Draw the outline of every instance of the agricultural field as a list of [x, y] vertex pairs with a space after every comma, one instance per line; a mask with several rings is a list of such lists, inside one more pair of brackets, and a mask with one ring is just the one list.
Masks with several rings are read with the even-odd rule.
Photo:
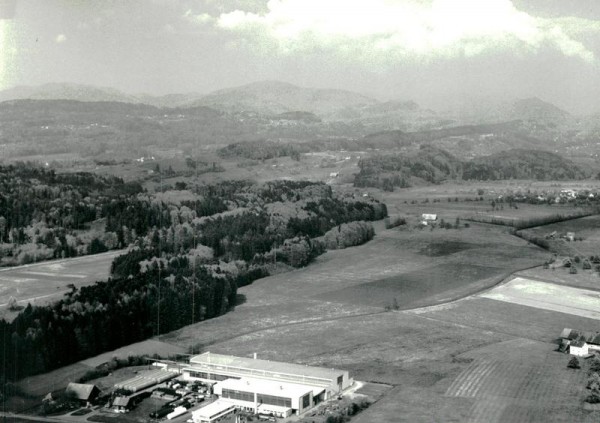
[[523, 270], [514, 274], [518, 276], [531, 279], [580, 288], [594, 290], [600, 290], [600, 273], [592, 269], [587, 270], [579, 268], [577, 274], [570, 273], [569, 268], [563, 267], [561, 259], [553, 263], [547, 269], [541, 266]]
[[8, 310], [8, 302], [11, 296], [15, 298], [19, 306], [25, 306], [29, 303], [37, 305], [46, 304], [59, 299], [67, 292], [71, 290], [70, 286], [80, 287], [92, 284], [100, 280], [106, 280], [109, 275], [112, 259], [124, 252], [120, 250], [76, 258], [43, 262], [35, 264], [0, 269], [0, 317], [11, 320], [18, 313]]
[[[364, 315], [383, 312], [386, 307], [392, 307], [395, 297], [399, 308], [408, 308], [413, 302], [419, 305], [433, 305], [473, 293], [494, 285], [511, 271], [538, 265], [547, 259], [547, 253], [538, 248], [494, 228], [475, 225], [468, 229], [423, 231], [409, 228], [381, 230], [372, 241], [361, 246], [327, 252], [306, 268], [261, 279], [237, 291], [244, 299], [244, 303], [237, 306], [235, 312], [195, 325], [191, 325], [160, 338], [166, 342], [186, 347], [210, 345], [243, 334], [268, 328], [288, 326], [313, 321], [333, 320], [355, 315]], [[491, 237], [496, 240], [496, 245], [490, 242]], [[243, 325], [237, 323], [242, 319]]]
[[600, 320], [600, 292], [564, 286], [520, 277], [516, 277], [510, 281], [481, 294], [481, 297], [518, 304], [580, 316]]
[[401, 309], [412, 308], [431, 303], [444, 302], [452, 298], [454, 292], [459, 292], [472, 288], [478, 284], [492, 283], [505, 273], [504, 269], [499, 268], [478, 266], [460, 263], [447, 263], [416, 271], [368, 282], [319, 295], [321, 299], [338, 302], [363, 304], [384, 307], [391, 304], [390, 298], [393, 305]]
[[364, 423], [375, 421], [384, 422], [407, 421], [434, 421], [484, 423], [507, 422], [556, 422], [575, 421], [579, 422], [594, 421], [594, 416], [583, 410], [579, 401], [585, 393], [586, 371], [567, 368], [568, 356], [548, 349], [548, 344], [531, 341], [516, 339], [478, 348], [459, 356], [457, 360], [468, 364], [455, 378], [448, 378], [425, 390], [402, 387], [392, 392], [378, 403], [358, 416], [354, 421]]
[[[560, 182], [502, 181], [469, 183], [467, 182], [417, 187], [405, 189], [397, 189], [393, 192], [386, 192], [376, 189], [364, 189], [372, 196], [386, 203], [390, 213], [406, 215], [413, 220], [420, 218], [423, 213], [438, 214], [438, 220], [443, 219], [447, 222], [454, 224], [457, 217], [461, 219], [472, 219], [484, 222], [495, 220], [503, 221], [507, 225], [517, 224], [525, 220], [543, 218], [556, 215], [570, 216], [580, 214], [584, 209], [568, 204], [538, 204], [518, 203], [516, 208], [510, 208], [508, 204], [498, 203], [493, 209], [491, 202], [499, 197], [517, 193], [552, 191], [559, 191], [563, 189], [583, 189], [596, 190], [600, 188], [600, 184], [593, 181], [588, 181], [572, 184]], [[473, 201], [482, 197], [484, 201]]]
[[[438, 218], [453, 224], [456, 218], [471, 220], [484, 223], [502, 222], [505, 226], [516, 226], [532, 219], [542, 219], [557, 215], [569, 216], [581, 214], [582, 209], [570, 205], [552, 204], [533, 204], [519, 203], [516, 208], [511, 208], [506, 204], [496, 206], [495, 210], [490, 204], [491, 198], [485, 195], [483, 201], [470, 201], [459, 197], [457, 202], [451, 197], [447, 197], [435, 203], [430, 201], [426, 203], [420, 202], [413, 204], [408, 199], [407, 204], [394, 204], [390, 210], [405, 213], [409, 216], [419, 217], [424, 213], [438, 214]], [[450, 203], [446, 198], [451, 198]]]

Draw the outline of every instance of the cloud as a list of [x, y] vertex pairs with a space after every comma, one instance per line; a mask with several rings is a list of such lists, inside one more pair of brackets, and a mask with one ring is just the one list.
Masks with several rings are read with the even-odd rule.
[[[218, 30], [235, 34], [242, 44], [259, 51], [287, 55], [298, 53], [325, 53], [355, 61], [365, 61], [371, 63], [393, 63], [401, 61], [420, 61], [440, 58], [471, 57], [501, 52], [523, 56], [549, 47], [567, 56], [590, 62], [596, 61], [593, 53], [578, 37], [577, 28], [578, 18], [554, 19], [536, 17], [519, 10], [509, 0], [270, 0], [264, 13], [239, 10], [212, 15], [206, 13], [195, 16], [196, 24], [212, 26]], [[586, 31], [599, 31], [597, 21], [581, 20], [586, 22]]]
[[55, 42], [61, 44], [59, 43], [64, 43], [67, 39], [66, 35], [64, 34], [60, 34], [55, 37]]

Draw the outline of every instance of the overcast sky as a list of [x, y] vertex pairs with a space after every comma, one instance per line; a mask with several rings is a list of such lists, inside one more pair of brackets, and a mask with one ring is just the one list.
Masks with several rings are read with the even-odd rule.
[[265, 79], [283, 80], [305, 86], [345, 88], [384, 99], [414, 100], [424, 105], [436, 107], [474, 96], [502, 98], [537, 96], [574, 112], [600, 111], [600, 0], [149, 0], [0, 0], [0, 89], [21, 85], [36, 85], [48, 82], [70, 82], [112, 87], [131, 93], [205, 92]]

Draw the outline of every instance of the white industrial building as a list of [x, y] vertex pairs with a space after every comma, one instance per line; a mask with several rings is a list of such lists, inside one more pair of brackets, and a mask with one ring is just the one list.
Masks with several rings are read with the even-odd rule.
[[220, 419], [236, 411], [236, 406], [232, 402], [226, 401], [220, 399], [206, 406], [194, 411], [192, 414], [192, 420], [196, 423], [211, 423]]
[[283, 418], [288, 417], [293, 413], [300, 414], [307, 410], [315, 405], [315, 399], [324, 392], [323, 388], [271, 380], [247, 378], [229, 379], [216, 383], [213, 387], [213, 393], [226, 400], [234, 403], [240, 409], [257, 414], [272, 415]]
[[287, 417], [293, 413], [300, 414], [332, 396], [337, 395], [354, 384], [347, 371], [279, 362], [254, 358], [248, 358], [217, 354], [206, 353], [190, 358], [190, 366], [181, 370], [186, 380], [198, 380], [213, 384], [213, 392], [224, 400], [234, 403], [238, 408], [260, 414], [271, 414], [282, 417]]

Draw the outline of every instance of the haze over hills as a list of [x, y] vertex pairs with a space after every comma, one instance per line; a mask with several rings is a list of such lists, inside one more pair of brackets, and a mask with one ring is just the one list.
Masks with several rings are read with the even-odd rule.
[[[249, 141], [300, 142], [345, 138], [358, 148], [402, 148], [432, 143], [462, 158], [471, 158], [515, 148], [531, 148], [557, 152], [561, 149], [580, 156], [590, 156], [600, 127], [598, 117], [576, 118], [565, 111], [538, 98], [474, 104], [456, 113], [438, 112], [423, 108], [413, 101], [380, 101], [361, 94], [343, 90], [306, 88], [278, 81], [263, 81], [206, 94], [174, 94], [157, 97], [145, 95], [129, 95], [113, 89], [73, 84], [49, 84], [38, 87], [20, 87], [0, 92], [0, 122], [4, 122], [0, 135], [0, 144], [6, 144], [5, 153], [20, 154], [27, 144], [42, 143], [53, 146], [52, 151], [60, 151], [64, 142], [87, 147], [88, 152], [96, 152], [103, 145], [118, 145], [118, 150], [135, 149], [141, 145], [219, 145]], [[587, 145], [586, 149], [576, 150], [576, 144]]]
[[155, 96], [144, 94], [128, 94], [116, 89], [69, 83], [52, 83], [34, 87], [22, 86], [0, 91], [0, 101], [23, 99], [46, 100], [73, 100], [89, 102], [107, 101], [111, 102], [142, 103], [159, 107], [185, 107], [206, 106], [229, 112], [251, 112], [268, 115], [299, 111], [306, 111], [325, 116], [339, 110], [351, 107], [378, 105], [379, 101], [357, 93], [343, 90], [304, 88], [292, 84], [276, 81], [262, 81], [237, 87], [220, 90], [204, 95], [196, 93], [182, 94], [169, 94], [162, 96]]
[[177, 93], [158, 96], [143, 94], [129, 94], [112, 88], [66, 83], [53, 83], [41, 85], [36, 87], [22, 86], [0, 91], [0, 102], [19, 99], [52, 100], [73, 100], [89, 102], [105, 101], [110, 102], [139, 103], [160, 107], [184, 107], [205, 106], [228, 112], [249, 112], [264, 115], [275, 115], [283, 113], [300, 111], [313, 113], [322, 118], [333, 120], [343, 120], [362, 119], [375, 122], [401, 116], [427, 120], [454, 119], [458, 124], [503, 122], [515, 120], [538, 120], [563, 122], [573, 117], [569, 113], [552, 104], [535, 97], [510, 101], [497, 101], [493, 99], [483, 99], [473, 102], [466, 102], [459, 108], [438, 112], [422, 108], [412, 100], [396, 101], [381, 101], [368, 96], [347, 90], [310, 88], [279, 81], [260, 81], [236, 87], [219, 90], [207, 94], [191, 93]]
[[483, 98], [475, 100], [467, 100], [453, 108], [439, 112], [460, 122], [473, 124], [503, 122], [517, 120], [528, 121], [553, 122], [563, 124], [570, 123], [574, 119], [573, 115], [553, 104], [536, 97], [507, 100], [500, 100], [492, 98]]
[[30, 86], [19, 86], [9, 89], [0, 92], [0, 101], [5, 101], [22, 99], [41, 100], [72, 100], [90, 102], [98, 102], [102, 101], [132, 103], [140, 103], [139, 99], [132, 95], [128, 95], [116, 89], [77, 84], [65, 83], [50, 83], [34, 87]]
[[275, 114], [293, 111], [309, 111], [324, 117], [344, 108], [374, 105], [379, 102], [372, 98], [350, 91], [334, 89], [320, 89], [300, 87], [292, 84], [278, 81], [262, 81], [238, 87], [220, 90], [214, 92], [203, 97], [195, 103], [223, 110], [240, 111], [251, 111], [263, 114]]
[[138, 104], [139, 103], [160, 107], [178, 107], [192, 102], [203, 96], [196, 93], [184, 94], [169, 94], [162, 96], [155, 96], [143, 94], [128, 94], [113, 88], [92, 86], [88, 85], [67, 83], [49, 83], [38, 86], [19, 86], [9, 89], [0, 92], [0, 102], [12, 100], [30, 99], [33, 100], [73, 100], [85, 102], [117, 102]]

